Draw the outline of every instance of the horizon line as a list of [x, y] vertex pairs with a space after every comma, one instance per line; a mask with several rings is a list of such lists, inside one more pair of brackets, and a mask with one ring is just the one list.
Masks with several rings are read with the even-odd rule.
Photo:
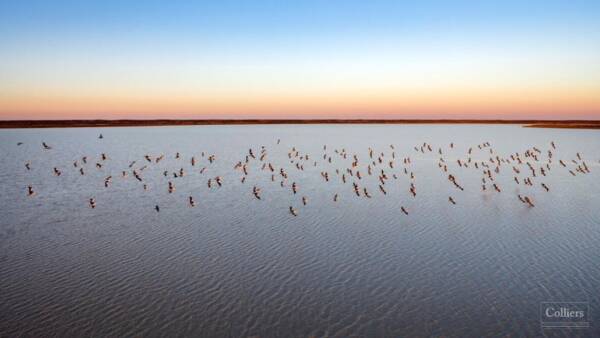
[[359, 119], [333, 119], [329, 118], [317, 119], [240, 119], [233, 118], [231, 119], [63, 119], [41, 120], [0, 120], [0, 129], [48, 128], [104, 127], [132, 127], [155, 126], [180, 126], [203, 125], [267, 125], [290, 124], [522, 124], [526, 127], [600, 129], [600, 120], [565, 119], [561, 120], [535, 119]]

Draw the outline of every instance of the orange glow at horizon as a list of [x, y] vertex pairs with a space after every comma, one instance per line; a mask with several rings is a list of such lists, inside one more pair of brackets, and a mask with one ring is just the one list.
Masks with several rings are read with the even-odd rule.
[[118, 95], [114, 93], [78, 95], [65, 93], [16, 95], [0, 95], [0, 119], [122, 119], [126, 118], [141, 119], [167, 118], [174, 119], [199, 118], [482, 118], [497, 118], [600, 119], [600, 88], [590, 86], [577, 88], [447, 88], [383, 90], [353, 90], [305, 93], [211, 93], [204, 95], [193, 95], [189, 93], [177, 95], [172, 93], [148, 95], [144, 93], [129, 93]]

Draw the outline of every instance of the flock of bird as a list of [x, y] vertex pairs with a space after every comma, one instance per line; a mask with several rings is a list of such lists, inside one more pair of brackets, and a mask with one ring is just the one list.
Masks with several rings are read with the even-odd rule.
[[[291, 202], [289, 214], [299, 216], [301, 208], [309, 205], [309, 198], [298, 182], [292, 179], [295, 171], [303, 172], [311, 166], [311, 172], [320, 171], [320, 180], [324, 186], [337, 180], [331, 200], [338, 203], [341, 194], [346, 193], [357, 198], [372, 198], [372, 194], [379, 193], [386, 196], [389, 188], [395, 180], [406, 179], [409, 184], [407, 198], [417, 198], [416, 174], [413, 170], [411, 156], [397, 156], [394, 144], [389, 144], [384, 151], [369, 148], [367, 157], [362, 157], [344, 148], [333, 148], [323, 145], [322, 153], [315, 155], [304, 152], [293, 146], [286, 150], [288, 163], [281, 165], [271, 161], [267, 147], [262, 145], [257, 149], [250, 148], [231, 168], [239, 178], [238, 183], [244, 185], [251, 175], [267, 175], [266, 184], [276, 185], [289, 191]], [[553, 171], [559, 171], [563, 174], [574, 176], [590, 174], [590, 168], [582, 155], [577, 152], [571, 160], [555, 159], [556, 143], [550, 142], [545, 150], [534, 147], [502, 156], [487, 142], [470, 146], [466, 152], [457, 157], [454, 142], [439, 148], [425, 142], [414, 146], [413, 151], [419, 155], [428, 154], [437, 159], [437, 167], [455, 193], [448, 196], [448, 202], [452, 205], [460, 204], [461, 194], [465, 191], [459, 175], [467, 171], [479, 172], [481, 192], [502, 193], [508, 187], [500, 186], [498, 178], [501, 174], [514, 176], [510, 183], [522, 187], [527, 194], [515, 193], [515, 198], [529, 208], [535, 207], [534, 193], [550, 193], [551, 188], [544, 179]], [[216, 155], [202, 152], [198, 155], [185, 158], [177, 151], [175, 154], [144, 155], [122, 166], [119, 175], [125, 179], [131, 174], [145, 191], [149, 189], [143, 174], [150, 166], [156, 166], [167, 156], [172, 156], [178, 168], [171, 170], [162, 170], [164, 189], [170, 194], [175, 193], [177, 181], [185, 177], [188, 171], [196, 171], [203, 176], [209, 189], [218, 188], [226, 184], [222, 176], [211, 176], [210, 166], [218, 160]], [[62, 167], [53, 167], [51, 173], [58, 177], [69, 167], [84, 177], [89, 170], [104, 171], [104, 165], [111, 159], [105, 152], [96, 157], [81, 156], [70, 164]], [[255, 185], [247, 188], [249, 197], [261, 200], [264, 187]], [[116, 174], [107, 172], [103, 182], [104, 188], [109, 189]], [[379, 188], [374, 191], [368, 191], [366, 180], [375, 181]], [[58, 151], [52, 146], [42, 141], [42, 150], [49, 152]], [[89, 208], [97, 208], [96, 197], [90, 196], [88, 202]], [[29, 185], [26, 193], [33, 198], [36, 194], [35, 186]], [[196, 199], [190, 195], [186, 202], [191, 208], [196, 206]], [[398, 211], [409, 216], [409, 208], [399, 204]], [[24, 165], [26, 171], [32, 170], [32, 164], [29, 160]], [[277, 139], [275, 146], [281, 150], [281, 140]], [[161, 212], [158, 203], [153, 210]], [[97, 139], [105, 138], [100, 134]]]

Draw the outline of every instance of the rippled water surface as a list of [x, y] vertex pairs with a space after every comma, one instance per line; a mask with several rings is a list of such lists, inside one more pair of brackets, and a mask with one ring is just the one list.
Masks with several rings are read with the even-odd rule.
[[[0, 186], [0, 336], [117, 337], [159, 336], [230, 337], [259, 337], [540, 336], [599, 336], [600, 286], [600, 132], [587, 130], [533, 129], [516, 126], [406, 126], [318, 125], [314, 126], [209, 126], [187, 127], [16, 130], [0, 130]], [[540, 305], [544, 301], [579, 301], [591, 304], [591, 328], [575, 330], [540, 328]], [[487, 162], [501, 191], [495, 192], [488, 178], [486, 191], [482, 191], [482, 168], [474, 168], [474, 162]], [[518, 152], [524, 164], [502, 162], [498, 174], [489, 157], [506, 159]], [[250, 147], [257, 158], [248, 158], [246, 181], [242, 183], [243, 171], [234, 164], [245, 161]], [[372, 197], [355, 196], [352, 181], [367, 189]], [[547, 150], [553, 150], [553, 161], [544, 177], [538, 169], [548, 163]], [[534, 147], [540, 150], [537, 161], [523, 155]], [[379, 189], [381, 169], [386, 173], [385, 196]], [[355, 153], [359, 160], [352, 177], [347, 173]], [[532, 198], [535, 208], [518, 201], [518, 194]], [[459, 166], [457, 160], [468, 161], [468, 148], [473, 147], [469, 168]], [[452, 173], [465, 191], [458, 190], [447, 178]], [[439, 157], [444, 157], [448, 173], [439, 168]], [[261, 189], [259, 201], [251, 192], [254, 185]], [[281, 187], [280, 167], [289, 176]], [[585, 161], [590, 173], [575, 171]], [[272, 163], [276, 172], [261, 168], [263, 163]], [[536, 177], [531, 177], [528, 160], [537, 170]], [[533, 187], [522, 184], [525, 177], [533, 178]], [[416, 186], [416, 198], [409, 193], [411, 181]], [[32, 198], [27, 195], [28, 184], [37, 192]], [[216, 185], [214, 177], [222, 176], [222, 188]], [[107, 189], [103, 182], [108, 175], [113, 177]], [[175, 192], [168, 193], [168, 180], [174, 184]], [[144, 183], [132, 177], [136, 168]], [[292, 193], [291, 183], [297, 182], [298, 194]], [[97, 201], [94, 210], [89, 205], [90, 197]], [[172, 176], [183, 167], [184, 177]], [[290, 212], [290, 205], [299, 213], [295, 218]], [[388, 166], [395, 151], [394, 169]], [[189, 206], [189, 196], [194, 197], [195, 207]], [[53, 174], [54, 166], [61, 171], [60, 177]], [[162, 154], [166, 156], [157, 164], [154, 159]], [[44, 151], [41, 141], [53, 147]], [[261, 162], [261, 145], [267, 153]], [[320, 173], [328, 172], [329, 183]], [[539, 186], [544, 181], [550, 192]], [[370, 163], [374, 174], [366, 173]]]

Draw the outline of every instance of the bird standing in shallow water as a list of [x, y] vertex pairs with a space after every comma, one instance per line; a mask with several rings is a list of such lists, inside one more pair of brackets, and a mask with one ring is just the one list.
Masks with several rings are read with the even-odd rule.
[[401, 211], [406, 215], [408, 215], [408, 213], [406, 209], [402, 206], [401, 207]]
[[294, 209], [291, 205], [289, 208], [290, 212], [293, 216], [297, 216], [298, 214], [296, 209]]
[[261, 190], [261, 189], [255, 186], [253, 188], [253, 193], [256, 198], [260, 200], [261, 198], [260, 194]]
[[534, 207], [533, 201], [527, 196], [525, 196], [524, 199], [527, 204], [531, 207]]
[[367, 190], [366, 186], [364, 189], [363, 187], [363, 192], [365, 196], [365, 197], [370, 198], [371, 198], [371, 196]]

